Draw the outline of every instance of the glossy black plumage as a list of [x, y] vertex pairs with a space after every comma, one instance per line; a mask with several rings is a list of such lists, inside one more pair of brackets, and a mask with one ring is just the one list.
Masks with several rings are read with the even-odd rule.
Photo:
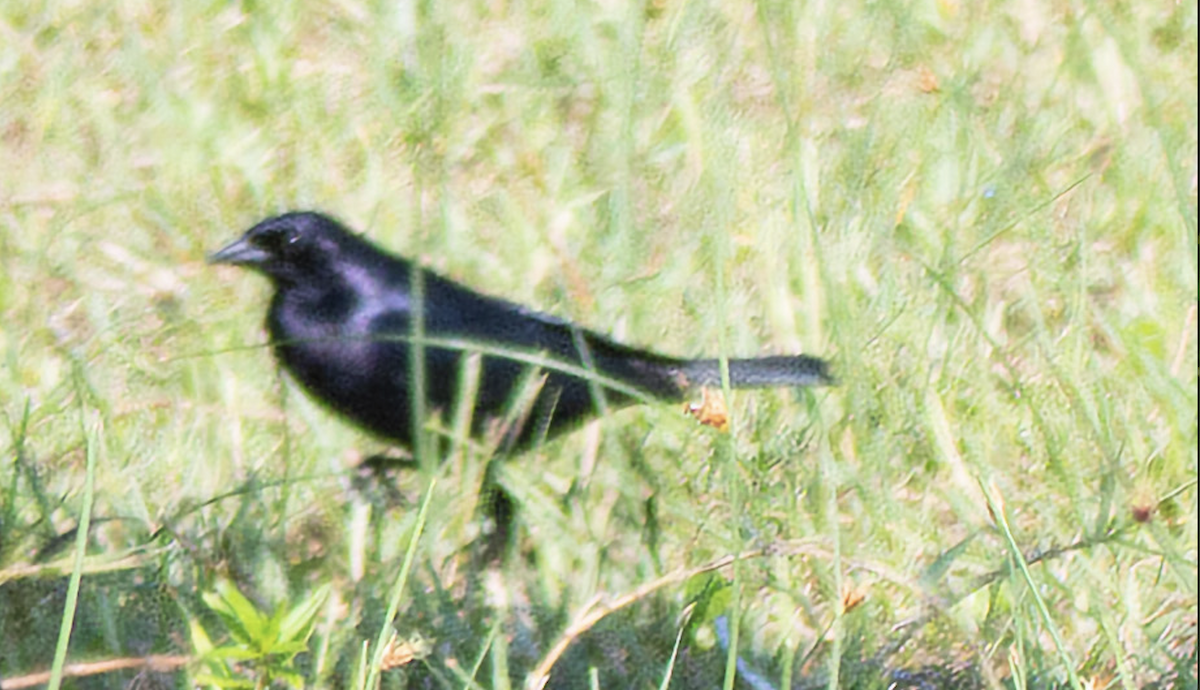
[[[209, 257], [211, 262], [248, 266], [269, 277], [275, 288], [266, 320], [275, 353], [286, 369], [315, 397], [365, 429], [409, 447], [413, 433], [410, 327], [414, 308], [411, 281], [414, 264], [383, 251], [321, 213], [295, 212], [268, 219], [249, 229], [243, 237]], [[633, 348], [556, 318], [475, 291], [423, 269], [424, 338], [512, 351], [562, 362], [576, 371], [566, 372], [544, 365], [539, 371], [545, 377], [521, 423], [510, 428], [504, 438], [506, 449], [517, 449], [569, 429], [598, 412], [597, 384], [577, 374], [580, 369], [592, 370], [647, 397], [671, 401], [680, 400], [691, 387], [719, 385], [718, 360], [686, 360]], [[510, 402], [523, 385], [531, 364], [493, 354], [482, 356], [471, 433], [482, 438], [500, 419], [513, 419]], [[798, 386], [830, 384], [825, 361], [805, 355], [729, 360], [733, 387]], [[427, 409], [450, 413], [457, 401], [463, 349], [425, 345]], [[603, 399], [609, 410], [638, 400], [630, 392], [604, 387]]]

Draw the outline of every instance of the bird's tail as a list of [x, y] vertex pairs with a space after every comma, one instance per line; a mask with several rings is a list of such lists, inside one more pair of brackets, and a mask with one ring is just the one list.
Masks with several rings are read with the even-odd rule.
[[[829, 372], [828, 362], [819, 358], [803, 355], [728, 359], [730, 385], [734, 388], [795, 387], [833, 385], [837, 381]], [[714, 387], [721, 385], [720, 364], [716, 358], [683, 361], [678, 370], [688, 388], [705, 386]]]

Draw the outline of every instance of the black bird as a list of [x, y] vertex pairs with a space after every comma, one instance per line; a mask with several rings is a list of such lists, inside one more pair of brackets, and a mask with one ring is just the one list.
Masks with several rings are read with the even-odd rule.
[[[262, 221], [234, 242], [208, 257], [210, 262], [246, 266], [268, 276], [275, 288], [266, 323], [276, 355], [285, 368], [316, 398], [363, 428], [410, 448], [413, 440], [413, 366], [414, 271], [421, 270], [426, 409], [452, 412], [457, 401], [461, 367], [472, 347], [482, 354], [470, 433], [483, 439], [500, 420], [518, 421], [501, 431], [504, 449], [513, 452], [572, 428], [600, 412], [647, 399], [678, 401], [699, 386], [720, 386], [718, 359], [680, 359], [627, 346], [558, 318], [479, 293], [383, 251], [327, 216], [311, 212], [292, 212]], [[729, 360], [730, 385], [738, 388], [832, 384], [825, 360], [799, 355]], [[530, 405], [515, 410], [511, 402], [523, 390], [537, 392]], [[531, 369], [542, 375], [540, 388], [525, 389]]]

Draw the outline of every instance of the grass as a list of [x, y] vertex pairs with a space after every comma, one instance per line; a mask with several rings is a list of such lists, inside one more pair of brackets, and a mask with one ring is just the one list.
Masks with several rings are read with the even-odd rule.
[[[1194, 687], [1196, 672], [1196, 283], [1197, 31], [1195, 4], [832, 3], [326, 3], [5, 3], [0, 22], [0, 530], [0, 688], [37, 672], [158, 654], [156, 664], [64, 681], [67, 687], [120, 687], [152, 675], [168, 686], [264, 681], [249, 662], [213, 674], [210, 650], [238, 639], [204, 599], [229, 581], [269, 620], [331, 591], [289, 672], [314, 687], [360, 687], [368, 676], [407, 547], [418, 544], [395, 624], [399, 638], [433, 641], [382, 677], [384, 687], [518, 687], [571, 635], [549, 678], [552, 687], [931, 687]], [[267, 214], [298, 206], [329, 210], [386, 246], [473, 286], [678, 355], [815, 352], [835, 359], [840, 387], [734, 395], [727, 436], [662, 407], [632, 408], [496, 468], [520, 506], [520, 536], [503, 570], [473, 569], [469, 557], [486, 451], [432, 439], [451, 459], [387, 482], [363, 481], [354, 464], [384, 446], [327, 414], [275, 372], [261, 326], [268, 287], [250, 274], [205, 266], [203, 256]], [[79, 555], [79, 597], [73, 625], [63, 625], [69, 581]], [[60, 624], [72, 632], [67, 659], [54, 663]], [[436, 474], [427, 516], [416, 510]]]

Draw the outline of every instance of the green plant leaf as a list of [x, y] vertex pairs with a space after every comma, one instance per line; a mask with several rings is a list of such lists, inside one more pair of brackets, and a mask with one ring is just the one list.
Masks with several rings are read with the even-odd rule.
[[259, 659], [264, 655], [258, 650], [236, 645], [225, 645], [212, 650], [205, 656], [208, 658], [226, 660], [236, 660], [241, 661]]
[[279, 640], [284, 641], [297, 641], [306, 642], [312, 631], [313, 624], [318, 614], [327, 601], [331, 591], [331, 587], [328, 583], [313, 591], [309, 596], [290, 610], [281, 622], [279, 630]]
[[220, 580], [217, 585], [215, 593], [206, 593], [202, 596], [206, 604], [222, 618], [234, 639], [243, 644], [250, 645], [263, 638], [268, 621], [254, 606], [232, 583], [226, 580]]
[[685, 589], [685, 594], [689, 600], [695, 607], [687, 627], [689, 631], [694, 631], [696, 627], [709, 624], [726, 611], [732, 599], [733, 591], [728, 581], [717, 574], [710, 572], [691, 578]]

